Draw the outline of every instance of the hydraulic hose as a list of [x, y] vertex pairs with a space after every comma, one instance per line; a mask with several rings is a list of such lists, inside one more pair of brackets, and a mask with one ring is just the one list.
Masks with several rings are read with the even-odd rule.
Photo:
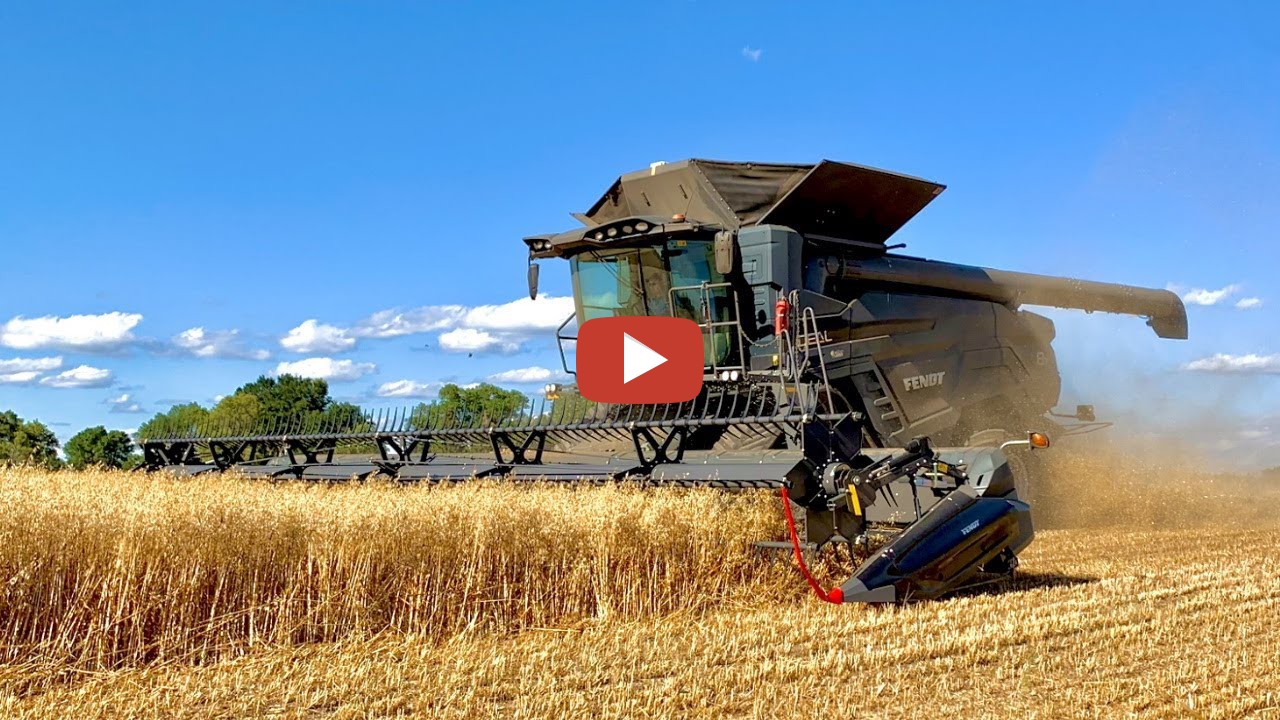
[[816, 596], [825, 602], [836, 604], [844, 603], [843, 590], [839, 587], [834, 587], [827, 591], [823, 590], [821, 586], [813, 576], [804, 560], [797, 532], [787, 488], [783, 487], [780, 491], [786, 523], [795, 558], [801, 572]]

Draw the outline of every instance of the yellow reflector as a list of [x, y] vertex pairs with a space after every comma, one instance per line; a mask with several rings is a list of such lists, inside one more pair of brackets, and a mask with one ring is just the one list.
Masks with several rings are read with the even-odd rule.
[[1039, 448], [1048, 448], [1050, 445], [1050, 440], [1048, 436], [1042, 433], [1036, 432], [1032, 432], [1029, 436], [1029, 440], [1032, 447]]
[[848, 504], [851, 511], [857, 516], [862, 517], [862, 511], [857, 493], [855, 489], [850, 489], [848, 492]]

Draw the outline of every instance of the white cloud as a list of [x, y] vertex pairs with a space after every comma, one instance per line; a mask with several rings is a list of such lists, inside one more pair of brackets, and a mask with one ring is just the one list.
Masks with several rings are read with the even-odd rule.
[[1260, 308], [1264, 302], [1260, 298], [1254, 297], [1247, 297], [1239, 300], [1235, 305], [1236, 308], [1242, 310], [1248, 310]]
[[442, 349], [452, 352], [482, 352], [490, 350], [498, 350], [504, 352], [513, 352], [519, 348], [519, 342], [504, 336], [470, 328], [459, 328], [443, 334], [439, 337], [439, 344]]
[[141, 413], [145, 411], [138, 402], [136, 402], [128, 393], [124, 393], [118, 396], [110, 398], [106, 402], [110, 407], [110, 413]]
[[1219, 353], [1212, 356], [1195, 360], [1185, 365], [1183, 370], [1216, 373], [1247, 374], [1280, 374], [1280, 354], [1263, 355], [1253, 354], [1236, 355]]
[[1238, 284], [1232, 284], [1216, 290], [1194, 288], [1182, 294], [1182, 299], [1186, 304], [1202, 306], [1214, 306], [1241, 290]]
[[358, 337], [383, 338], [442, 331], [439, 344], [443, 349], [456, 352], [513, 351], [530, 338], [547, 336], [575, 311], [572, 297], [540, 296], [536, 299], [523, 298], [507, 303], [475, 306], [451, 305], [426, 306], [405, 311], [386, 310], [374, 313], [348, 330], [327, 325], [352, 342]]
[[287, 350], [299, 353], [327, 353], [340, 352], [352, 349], [356, 343], [356, 339], [350, 335], [348, 330], [333, 325], [323, 324], [313, 319], [308, 319], [288, 332], [280, 341], [280, 345]]
[[566, 378], [564, 372], [553, 371], [547, 368], [538, 366], [521, 368], [504, 371], [490, 375], [487, 379], [492, 382], [503, 383], [541, 383], [553, 380], [561, 380]]
[[45, 377], [40, 380], [40, 385], [57, 388], [97, 388], [110, 386], [115, 381], [110, 370], [81, 365], [75, 368], [67, 370], [55, 375]]
[[179, 351], [201, 358], [224, 358], [258, 360], [264, 360], [270, 358], [270, 353], [263, 349], [250, 349], [245, 347], [240, 338], [238, 330], [209, 331], [200, 326], [183, 331], [172, 339], [173, 344]]
[[86, 351], [108, 351], [118, 349], [134, 341], [132, 330], [141, 322], [143, 315], [134, 313], [112, 312], [98, 315], [45, 316], [34, 318], [15, 317], [0, 326], [0, 345], [23, 350], [50, 348], [57, 348]]
[[18, 371], [20, 372], [0, 373], [0, 384], [27, 384], [32, 382], [38, 378], [41, 373], [37, 371]]
[[317, 378], [335, 382], [343, 382], [352, 381], [376, 371], [376, 365], [372, 363], [360, 363], [349, 360], [336, 360], [325, 357], [315, 357], [292, 362], [280, 362], [275, 369], [275, 375], [295, 375], [308, 378]]
[[30, 358], [16, 358], [0, 360], [0, 373], [37, 372], [43, 372], [60, 368], [63, 363], [63, 358], [59, 356], [52, 357]]
[[435, 397], [442, 386], [440, 382], [430, 382], [422, 383], [406, 379], [384, 383], [377, 388], [376, 395], [380, 397], [395, 398], [428, 398]]
[[468, 310], [459, 322], [459, 326], [487, 330], [527, 332], [541, 330], [555, 330], [574, 310], [574, 303], [572, 297], [540, 296], [536, 299], [522, 298], [505, 304], [477, 306]]
[[762, 49], [758, 48], [752, 48], [748, 46], [744, 46], [741, 51], [742, 56], [752, 62], [758, 62], [762, 55]]
[[446, 305], [444, 306], [428, 306], [406, 311], [386, 310], [375, 313], [360, 321], [351, 332], [357, 337], [388, 338], [437, 331], [453, 327], [468, 309], [459, 305]]

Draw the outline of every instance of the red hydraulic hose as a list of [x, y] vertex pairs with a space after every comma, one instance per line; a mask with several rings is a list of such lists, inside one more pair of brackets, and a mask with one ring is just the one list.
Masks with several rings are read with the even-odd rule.
[[787, 489], [784, 486], [781, 490], [781, 496], [786, 522], [796, 561], [802, 574], [815, 594], [823, 601], [834, 604], [843, 604], [843, 593], [840, 587], [834, 587], [827, 591], [823, 590], [811, 573], [803, 558]]

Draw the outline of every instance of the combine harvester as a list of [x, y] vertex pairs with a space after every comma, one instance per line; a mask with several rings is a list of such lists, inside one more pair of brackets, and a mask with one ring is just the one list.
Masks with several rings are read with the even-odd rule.
[[[537, 296], [538, 259], [565, 258], [570, 263], [577, 311], [558, 330], [562, 358], [571, 323], [618, 315], [672, 315], [693, 320], [704, 330], [704, 389], [692, 402], [666, 405], [598, 405], [571, 396], [572, 388], [548, 387], [548, 398], [508, 418], [458, 417], [435, 411], [377, 412], [330, 427], [167, 428], [141, 440], [147, 469], [192, 473], [224, 469], [262, 476], [332, 479], [381, 475], [408, 481], [492, 477], [776, 490], [781, 494], [796, 557], [818, 596], [829, 601], [892, 602], [936, 597], [986, 578], [1010, 574], [1032, 536], [1027, 451], [1048, 445], [1047, 424], [1068, 434], [1096, 427], [1090, 406], [1081, 406], [1065, 428], [1048, 419], [1060, 396], [1051, 320], [1020, 308], [1029, 304], [1142, 316], [1162, 338], [1187, 338], [1186, 313], [1178, 296], [1166, 291], [945, 263], [892, 253], [891, 236], [945, 188], [933, 182], [846, 163], [768, 164], [688, 160], [624, 175], [566, 232], [528, 237], [530, 295]], [[870, 537], [884, 541], [842, 586], [825, 592], [804, 569], [801, 550], [844, 541], [860, 552], [871, 549]], [[798, 533], [792, 509], [804, 511]]]

